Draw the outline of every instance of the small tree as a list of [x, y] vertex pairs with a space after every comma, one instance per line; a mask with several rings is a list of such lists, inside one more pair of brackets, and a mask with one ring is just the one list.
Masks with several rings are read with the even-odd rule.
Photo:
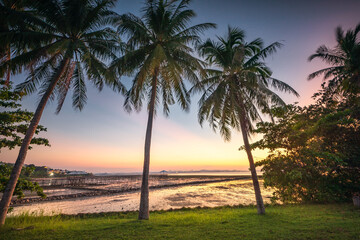
[[[21, 146], [22, 141], [28, 127], [33, 116], [33, 113], [26, 110], [21, 109], [21, 105], [19, 102], [25, 93], [11, 90], [11, 83], [9, 86], [5, 86], [5, 81], [1, 79], [0, 84], [2, 87], [0, 89], [0, 107], [6, 110], [1, 112], [0, 113], [0, 150], [3, 148], [13, 149], [17, 146]], [[19, 198], [24, 197], [24, 191], [28, 190], [32, 192], [36, 192], [40, 197], [44, 198], [47, 196], [43, 193], [43, 189], [35, 182], [30, 181], [30, 178], [36, 167], [24, 167], [21, 172], [20, 177], [17, 182], [14, 193]], [[3, 192], [8, 182], [13, 168], [11, 164], [0, 162], [0, 192]], [[47, 138], [35, 137], [31, 140], [31, 144], [50, 146]], [[36, 135], [47, 130], [43, 126], [39, 125], [35, 133]], [[32, 149], [30, 145], [28, 149]]]
[[[43, 193], [43, 189], [39, 186], [37, 182], [32, 182], [30, 179], [36, 167], [32, 166], [28, 166], [30, 167], [25, 167], [23, 168], [15, 188], [14, 195], [15, 195], [19, 198], [23, 198], [25, 196], [23, 192], [27, 190], [32, 192], [36, 192], [38, 196], [44, 198], [47, 196]], [[0, 192], [3, 192], [9, 180], [11, 173], [13, 167], [9, 164], [4, 163], [0, 162]]]
[[318, 98], [316, 103], [305, 107], [290, 105], [285, 108], [277, 108], [272, 111], [277, 120], [273, 123], [259, 123], [257, 132], [263, 134], [263, 139], [253, 144], [252, 148], [268, 149], [272, 152], [267, 158], [255, 164], [262, 167], [265, 186], [275, 188], [274, 199], [286, 202], [328, 202], [345, 201], [351, 199], [352, 195], [360, 191], [360, 109], [357, 103], [344, 97], [339, 100], [334, 98], [337, 94], [329, 88], [325, 88], [314, 96]]
[[[11, 90], [11, 84], [9, 88], [4, 86], [5, 82], [4, 79], [0, 81], [1, 86], [0, 93], [0, 107], [4, 109], [5, 111], [0, 112], [0, 152], [2, 148], [14, 149], [17, 146], [21, 146], [22, 141], [28, 127], [33, 116], [33, 113], [26, 110], [21, 109], [21, 105], [19, 102], [25, 93]], [[50, 146], [48, 140], [44, 138], [39, 137], [35, 137], [31, 139], [31, 144]], [[39, 125], [36, 130], [35, 134], [46, 131], [47, 129], [40, 125]], [[28, 147], [31, 149], [31, 146]]]

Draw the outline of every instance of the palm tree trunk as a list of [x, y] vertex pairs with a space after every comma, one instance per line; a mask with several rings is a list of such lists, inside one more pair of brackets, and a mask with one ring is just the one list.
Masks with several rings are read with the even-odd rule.
[[152, 90], [149, 108], [148, 120], [145, 141], [144, 160], [141, 190], [140, 205], [138, 220], [145, 220], [149, 219], [149, 175], [150, 155], [151, 139], [152, 133], [153, 119], [155, 104], [156, 97], [157, 79], [157, 70], [155, 70], [154, 75], [152, 81]]
[[8, 209], [19, 177], [21, 172], [30, 143], [36, 130], [38, 125], [44, 109], [48, 100], [56, 85], [61, 76], [64, 72], [66, 67], [69, 63], [70, 59], [66, 58], [61, 62], [60, 67], [58, 71], [52, 80], [48, 88], [42, 98], [39, 104], [31, 121], [20, 149], [19, 154], [16, 161], [14, 166], [8, 183], [4, 191], [4, 193], [0, 203], [0, 227], [4, 225]]
[[265, 214], [265, 209], [263, 201], [257, 175], [255, 166], [253, 158], [251, 151], [251, 149], [248, 138], [246, 124], [245, 115], [241, 114], [240, 120], [241, 130], [243, 137], [246, 152], [248, 157], [253, 184], [256, 198], [258, 214]]

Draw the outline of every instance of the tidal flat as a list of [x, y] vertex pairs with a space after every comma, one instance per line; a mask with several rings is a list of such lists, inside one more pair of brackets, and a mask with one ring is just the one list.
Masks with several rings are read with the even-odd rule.
[[[8, 216], [16, 216], [25, 212], [32, 213], [37, 213], [45, 215], [62, 214], [96, 213], [105, 212], [121, 212], [134, 211], [138, 210], [140, 194], [139, 190], [140, 186], [141, 177], [122, 177], [120, 181], [101, 185], [98, 184], [78, 186], [53, 188], [45, 188], [45, 193], [49, 196], [44, 201], [34, 196], [29, 196], [19, 201], [15, 199], [12, 204], [13, 210]], [[177, 209], [185, 207], [195, 208], [196, 207], [213, 207], [243, 205], [251, 205], [255, 204], [255, 195], [253, 190], [251, 178], [247, 176], [190, 176], [160, 177], [151, 177], [150, 186], [150, 210], [162, 210]], [[260, 181], [264, 200], [268, 204], [272, 195], [272, 189], [264, 189], [261, 179]]]

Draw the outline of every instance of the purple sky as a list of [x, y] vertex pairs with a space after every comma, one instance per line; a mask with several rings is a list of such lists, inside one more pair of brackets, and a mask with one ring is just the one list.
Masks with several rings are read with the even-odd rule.
[[[300, 93], [301, 97], [297, 99], [293, 96], [282, 95], [287, 103], [298, 102], [302, 105], [310, 103], [312, 94], [318, 90], [322, 79], [306, 80], [308, 74], [326, 65], [316, 61], [309, 63], [306, 59], [322, 44], [332, 47], [335, 45], [334, 29], [340, 25], [345, 29], [354, 28], [360, 21], [359, 13], [360, 1], [291, 1], [287, 0], [266, 1], [194, 0], [190, 6], [198, 15], [192, 23], [212, 22], [218, 25], [217, 29], [207, 31], [203, 38], [212, 38], [216, 35], [224, 35], [228, 25], [246, 30], [248, 41], [260, 37], [268, 44], [279, 40], [285, 45], [277, 53], [267, 59], [267, 63], [273, 71], [273, 76], [288, 83]], [[123, 97], [105, 89], [100, 93], [88, 84], [88, 103], [82, 112], [74, 111], [71, 106], [71, 97], [66, 100], [62, 112], [58, 115], [54, 115], [56, 104], [48, 104], [40, 123], [48, 128], [48, 132], [42, 135], [50, 140], [52, 147], [36, 147], [28, 153], [26, 162], [58, 168], [78, 169], [96, 172], [119, 172], [138, 171], [142, 168], [144, 136], [147, 118], [145, 112], [127, 114], [123, 109]], [[215, 169], [247, 169], [246, 153], [237, 150], [242, 144], [241, 134], [234, 132], [232, 142], [225, 142], [205, 124], [202, 129], [197, 122], [198, 96], [193, 96], [191, 109], [189, 113], [182, 112], [177, 106], [172, 106], [169, 118], [163, 117], [161, 108], [154, 124], [151, 163], [151, 171], [168, 170]], [[131, 12], [138, 15], [144, 1], [130, 1], [120, 0], [115, 10], [119, 13]], [[19, 149], [9, 150], [0, 151], [0, 161], [14, 162]], [[33, 111], [40, 97], [35, 94], [23, 98], [23, 106]], [[265, 151], [255, 151], [254, 155], [258, 160], [267, 156]], [[13, 79], [16, 84], [24, 80], [25, 76], [15, 76]], [[129, 87], [130, 78], [122, 78], [123, 82]], [[261, 136], [254, 136], [254, 141]]]

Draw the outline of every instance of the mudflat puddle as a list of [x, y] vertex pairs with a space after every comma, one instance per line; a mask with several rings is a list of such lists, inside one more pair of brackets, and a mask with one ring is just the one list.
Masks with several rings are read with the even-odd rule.
[[[238, 205], [240, 204], [247, 205], [256, 203], [255, 196], [251, 180], [231, 180], [233, 181], [173, 187], [150, 190], [150, 210], [161, 210], [176, 209], [184, 207], [213, 207], [229, 205]], [[46, 215], [51, 215], [59, 213], [66, 214], [91, 213], [121, 211], [134, 211], [138, 210], [140, 192], [132, 192], [103, 196], [77, 198], [65, 200], [60, 200], [48, 202], [42, 202], [25, 205], [15, 206], [9, 216], [13, 216], [18, 215], [24, 212], [39, 213]], [[263, 189], [261, 181], [262, 193], [264, 202], [268, 203], [272, 194], [272, 189]]]

